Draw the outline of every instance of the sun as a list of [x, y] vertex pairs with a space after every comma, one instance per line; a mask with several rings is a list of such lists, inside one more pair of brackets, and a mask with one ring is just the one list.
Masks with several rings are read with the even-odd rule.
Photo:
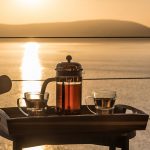
[[40, 7], [41, 3], [42, 5], [42, 0], [17, 0], [17, 3], [24, 6], [25, 7], [29, 7], [27, 8], [34, 7]]
[[40, 0], [23, 0], [23, 2], [24, 4], [34, 6], [32, 5], [37, 5], [42, 1]]

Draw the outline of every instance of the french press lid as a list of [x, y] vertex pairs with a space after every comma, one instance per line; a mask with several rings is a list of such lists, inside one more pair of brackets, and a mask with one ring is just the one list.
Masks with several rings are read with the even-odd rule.
[[62, 76], [80, 76], [81, 78], [82, 74], [82, 69], [83, 71], [81, 64], [76, 62], [71, 62], [72, 58], [72, 57], [73, 56], [70, 55], [66, 56], [66, 58], [67, 62], [64, 62], [58, 63], [55, 70], [56, 70], [56, 75], [57, 77]]

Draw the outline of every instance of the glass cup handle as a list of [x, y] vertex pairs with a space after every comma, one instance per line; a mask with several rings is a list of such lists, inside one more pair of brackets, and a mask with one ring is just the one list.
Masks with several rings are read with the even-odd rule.
[[18, 98], [17, 101], [17, 105], [19, 109], [25, 116], [30, 116], [25, 112], [24, 112], [20, 105], [20, 100], [23, 99], [25, 100], [25, 98]]
[[93, 97], [91, 96], [87, 96], [85, 99], [85, 103], [87, 107], [90, 112], [96, 115], [97, 113], [91, 110], [88, 105], [87, 102], [88, 99], [93, 99]]

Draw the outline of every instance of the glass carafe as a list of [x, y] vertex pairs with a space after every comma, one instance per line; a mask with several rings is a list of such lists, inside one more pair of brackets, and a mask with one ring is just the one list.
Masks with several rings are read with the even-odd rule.
[[56, 69], [56, 109], [57, 113], [64, 114], [76, 114], [80, 113], [81, 104], [82, 94], [82, 67], [79, 63], [73, 62], [71, 62], [72, 57], [71, 56], [67, 56], [66, 58], [68, 62], [64, 62], [57, 64]]
[[59, 114], [79, 114], [80, 112], [81, 105], [82, 91], [82, 67], [79, 63], [73, 62], [71, 62], [72, 57], [69, 55], [66, 57], [67, 61], [68, 62], [64, 62], [58, 63], [55, 70], [56, 70], [56, 77], [54, 78], [49, 78], [45, 80], [43, 84], [41, 89], [41, 93], [44, 94], [46, 90], [47, 84], [50, 82], [56, 81], [56, 112]]

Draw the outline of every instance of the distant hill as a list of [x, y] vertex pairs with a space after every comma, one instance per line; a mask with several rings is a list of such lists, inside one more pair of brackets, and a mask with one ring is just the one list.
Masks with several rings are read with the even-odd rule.
[[34, 24], [16, 25], [12, 25], [0, 24], [0, 37], [150, 37], [150, 28], [140, 24], [128, 21], [110, 20], [87, 20], [85, 21], [65, 22], [48, 23]]

